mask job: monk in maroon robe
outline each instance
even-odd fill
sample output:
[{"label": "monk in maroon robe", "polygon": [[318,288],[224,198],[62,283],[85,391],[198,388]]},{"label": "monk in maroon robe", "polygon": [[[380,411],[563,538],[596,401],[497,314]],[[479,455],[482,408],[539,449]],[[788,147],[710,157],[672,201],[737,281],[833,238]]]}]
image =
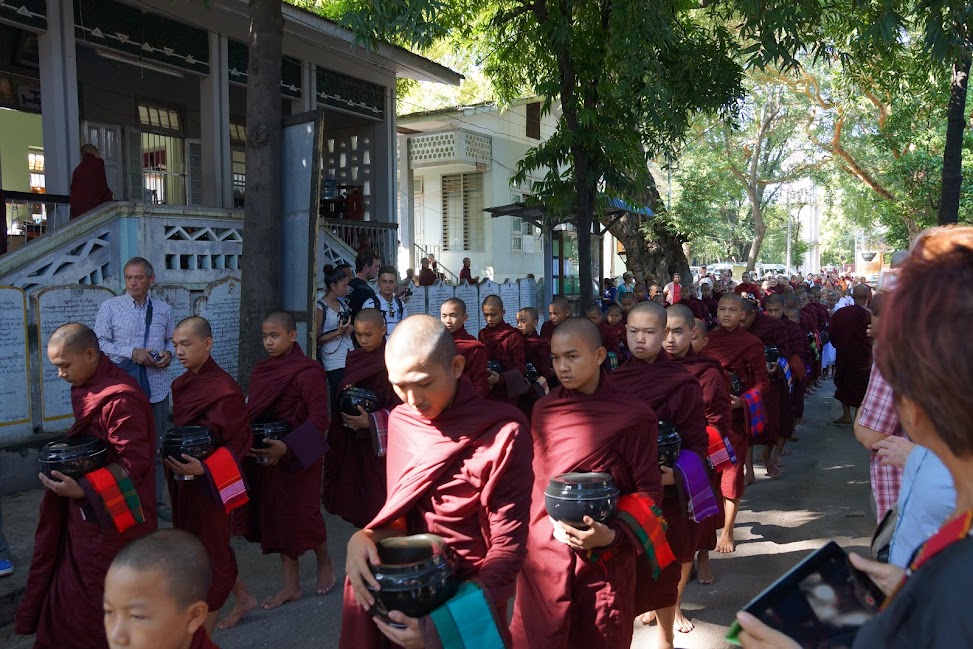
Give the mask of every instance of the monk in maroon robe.
[{"label": "monk in maroon robe", "polygon": [[[702,390],[709,445],[708,462],[713,471],[711,475],[711,484],[715,494],[720,494],[720,477],[722,470],[731,460],[727,449],[732,418],[728,377],[717,359],[695,351],[693,343],[702,339],[704,347],[708,337],[705,330],[700,330],[698,322],[705,328],[705,321],[694,317],[691,309],[685,306],[683,301],[667,309],[667,334],[662,348],[667,352],[699,381]],[[697,578],[702,585],[715,582],[709,558],[709,551],[716,549],[717,535],[724,522],[722,498],[717,498],[720,513],[701,524],[697,558]]]},{"label": "monk in maroon robe", "polygon": [[82,215],[104,203],[114,200],[112,192],[108,186],[104,162],[101,158],[96,147],[90,144],[85,144],[81,149],[82,157],[81,161],[72,174],[70,189],[70,218],[72,219]]},{"label": "monk in maroon robe", "polygon": [[530,422],[534,404],[558,384],[551,363],[551,354],[549,342],[537,333],[538,315],[537,310],[532,307],[525,307],[517,312],[517,328],[523,337],[525,359],[527,366],[526,377],[529,383],[529,389],[518,401],[518,406]]},{"label": "monk in maroon robe", "polygon": [[[724,499],[725,517],[724,526],[717,544],[717,551],[723,553],[733,552],[735,548],[733,528],[745,485],[743,468],[753,425],[749,412],[748,403],[756,403],[762,400],[769,388],[769,378],[766,365],[763,345],[760,340],[742,328],[744,314],[743,298],[733,293],[726,293],[720,300],[718,313],[720,326],[709,334],[708,343],[702,352],[717,359],[726,372],[737,377],[741,388],[740,395],[731,394],[731,404],[733,411],[733,419],[730,431],[730,439],[737,461],[733,467],[724,470],[721,481],[721,489]],[[745,403],[741,397],[745,395],[749,400]]]},{"label": "monk in maroon robe", "polygon": [[279,553],[282,562],[283,582],[281,590],[263,602],[263,608],[272,609],[302,596],[299,580],[298,557],[313,549],[317,559],[317,593],[322,594],[334,587],[335,577],[326,542],[327,534],[320,506],[323,458],[327,448],[326,437],[330,422],[329,393],[326,374],[319,363],[307,357],[296,340],[296,322],[289,312],[275,312],[266,317],[262,325],[263,345],[269,356],[256,364],[251,373],[247,416],[250,422],[285,421],[291,429],[281,440],[266,440],[268,449],[252,449],[251,453],[260,458],[266,458],[267,464],[246,463],[246,470],[252,498],[246,509],[245,527],[247,540],[260,543],[263,554]]},{"label": "monk in maroon robe", "polygon": [[466,609],[475,620],[450,619],[454,625],[473,624],[482,634],[487,629],[496,640],[508,639],[506,609],[525,556],[532,481],[530,434],[522,414],[514,407],[481,399],[462,375],[462,361],[447,330],[434,318],[417,314],[397,325],[385,349],[389,380],[405,403],[391,411],[387,460],[388,496],[384,507],[368,526],[351,537],[348,546],[340,647],[344,649],[370,649],[423,642],[426,647],[441,646],[434,616],[413,619],[396,610],[389,613],[389,619],[406,627],[399,630],[368,611],[376,601],[365,585],[377,587],[368,564],[380,564],[376,543],[393,536],[432,533],[442,537],[457,555],[457,575],[477,606]]},{"label": "monk in maroon robe", "polygon": [[[105,578],[103,624],[104,632],[113,647],[129,647],[135,649],[220,649],[210,639],[205,623],[209,611],[206,600],[210,586],[211,564],[205,546],[190,531],[166,528],[144,536],[126,546],[114,559]],[[146,625],[144,618],[152,621]]]},{"label": "monk in maroon robe", "polygon": [[102,601],[106,573],[113,558],[129,542],[156,529],[156,505],[154,483],[155,430],[148,399],[135,381],[100,352],[96,335],[85,325],[73,323],[60,326],[50,337],[47,352],[60,377],[70,383],[74,422],[67,437],[94,436],[107,445],[107,465],[75,480],[59,472],[39,476],[46,489],[40,506],[33,556],[24,593],[16,613],[15,632],[21,635],[36,634],[35,649],[107,649]]},{"label": "monk in maroon robe", "polygon": [[520,396],[529,391],[529,385],[526,379],[526,361],[523,338],[519,331],[504,320],[505,311],[501,299],[495,295],[489,295],[484,299],[481,309],[486,326],[479,332],[479,340],[486,346],[490,360],[499,363],[499,372],[490,370],[489,381],[491,388],[491,399],[516,404]]},{"label": "monk in maroon robe", "polygon": [[585,313],[585,317],[594,323],[598,328],[602,343],[607,352],[613,352],[616,357],[616,362],[619,352],[619,342],[618,335],[615,328],[610,326],[604,319],[600,307],[596,304],[589,306]]},{"label": "monk in maroon robe", "polygon": [[872,346],[866,330],[871,322],[871,311],[865,307],[870,295],[865,284],[854,287],[852,294],[855,303],[838,310],[832,318],[830,325],[830,340],[836,351],[835,368],[835,398],[842,404],[843,415],[833,423],[842,424],[852,423],[851,408],[858,408],[861,404],[867,388],[872,364]]},{"label": "monk in maroon robe", "polygon": [[464,375],[470,380],[480,397],[488,398],[491,391],[487,366],[489,355],[486,346],[475,337],[468,333],[465,327],[468,317],[467,307],[464,301],[458,298],[452,298],[445,301],[441,307],[440,314],[440,320],[452,335],[459,354],[465,358]]},{"label": "monk in maroon robe", "polygon": [[[786,442],[793,438],[796,425],[795,394],[800,388],[800,382],[803,378],[804,372],[803,360],[800,355],[802,347],[806,342],[802,341],[800,327],[786,318],[786,298],[779,291],[770,294],[765,302],[765,314],[770,318],[775,319],[781,323],[787,347],[781,350],[781,358],[787,366],[778,361],[779,369],[776,376],[771,374],[771,382],[780,381],[787,390],[781,408],[779,438],[775,454],[777,458],[783,455]],[[786,375],[790,371],[790,378]]]},{"label": "monk in maroon robe", "polygon": [[[808,339],[800,323],[800,300],[794,295],[785,296],[784,316],[783,320],[787,328],[790,348],[794,353],[790,360],[794,376],[794,389],[792,393],[792,407],[795,419],[795,427],[803,422],[804,410],[804,401],[807,390],[807,369],[810,365],[812,354]],[[792,435],[792,439],[796,439],[796,435]]]},{"label": "monk in maroon robe", "polygon": [[616,304],[611,304],[606,311],[604,322],[606,326],[610,328],[615,337],[618,342],[618,351],[620,361],[626,354],[627,350],[626,341],[625,322],[622,311],[620,306]]},{"label": "monk in maroon robe", "polygon": [[[780,477],[782,463],[775,453],[785,428],[792,428],[789,386],[779,365],[775,362],[767,364],[770,384],[764,400],[767,421],[764,434],[751,440],[751,447],[747,454],[745,483],[750,484],[756,479],[753,468],[753,446],[763,446],[762,458],[769,477],[776,479]],[[786,331],[782,322],[763,313],[755,302],[746,299],[744,306],[746,315],[742,326],[763,342],[765,350],[769,347],[776,347],[780,357],[787,358],[790,354],[789,345]]]},{"label": "monk in maroon robe", "polygon": [[[216,616],[227,600],[238,575],[237,559],[231,546],[231,511],[248,500],[239,464],[253,443],[246,415],[246,404],[238,383],[211,358],[212,332],[210,324],[203,318],[195,316],[180,321],[173,333],[176,357],[187,371],[172,383],[173,413],[175,426],[202,426],[208,429],[218,449],[204,461],[188,457],[164,458],[173,513],[173,526],[193,533],[204,545],[211,561],[213,578],[206,600],[210,611],[206,623],[207,632],[212,633],[216,626]],[[257,603],[253,599],[236,603],[235,608],[251,610]],[[193,476],[191,480],[175,479],[176,475]]]},{"label": "monk in maroon robe", "polygon": [[[660,522],[650,510],[662,497],[661,477],[656,459],[657,417],[650,407],[604,385],[608,375],[601,367],[606,354],[596,327],[577,317],[562,322],[553,335],[553,361],[562,384],[536,405],[532,422],[534,480],[526,560],[518,584],[511,630],[515,646],[540,649],[579,648],[629,649],[632,643],[637,557],[647,555],[659,565],[658,555],[666,552],[640,540],[654,527],[659,538],[664,538]],[[617,516],[605,524],[588,517],[575,525],[553,522],[546,511],[544,493],[550,479],[568,472],[598,472],[611,474],[622,496],[643,504],[637,509],[623,500],[621,511],[641,510],[644,514],[629,528],[630,518]],[[584,532],[575,526],[581,523],[589,527]]]},{"label": "monk in maroon robe", "polygon": [[550,345],[554,331],[559,324],[571,316],[570,302],[564,297],[555,295],[548,308],[548,318],[542,326],[540,332],[540,336]]},{"label": "monk in maroon robe", "polygon": [[385,455],[389,413],[400,401],[389,382],[385,361],[385,323],[381,312],[375,309],[362,309],[355,317],[354,328],[359,347],[348,354],[339,393],[352,386],[374,391],[378,396],[383,407],[370,414],[360,407],[357,416],[342,412],[340,417],[332,418],[329,436],[329,451],[325,458],[325,472],[323,492],[323,502],[328,511],[341,517],[356,527],[363,528],[378,512],[384,504],[386,495],[386,466]]},{"label": "monk in maroon robe", "polygon": [[[682,450],[694,454],[699,465],[703,466],[709,446],[701,387],[698,380],[662,349],[667,320],[665,310],[656,302],[645,300],[631,309],[627,322],[628,347],[633,357],[609,375],[608,386],[620,395],[640,399],[655,411],[659,419],[674,425],[682,440]],[[673,469],[663,466],[663,484],[667,485],[661,506],[668,525],[666,536],[677,562],[664,570],[658,582],[640,584],[637,594],[637,609],[643,611],[655,611],[659,619],[661,632],[669,645],[673,642],[674,624],[677,620],[680,628],[691,628],[691,624],[681,613],[678,606],[679,593],[678,587],[684,573],[688,577],[699,540],[699,525],[690,518],[685,500],[680,498]],[[710,489],[704,468],[702,488]],[[642,622],[647,623],[650,618],[643,615]]]}]

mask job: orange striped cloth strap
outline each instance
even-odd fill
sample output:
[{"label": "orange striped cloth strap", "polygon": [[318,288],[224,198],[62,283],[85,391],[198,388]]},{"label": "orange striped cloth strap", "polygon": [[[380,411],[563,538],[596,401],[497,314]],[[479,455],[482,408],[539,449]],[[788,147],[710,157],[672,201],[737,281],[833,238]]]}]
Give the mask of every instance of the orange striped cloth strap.
[{"label": "orange striped cloth strap", "polygon": [[136,525],[144,522],[144,517],[139,496],[130,477],[121,465],[114,463],[83,476],[92,486],[101,501],[101,505],[108,514],[117,531],[121,533]]},{"label": "orange striped cloth strap", "polygon": [[208,476],[227,514],[234,509],[247,503],[249,499],[239,465],[233,455],[225,447],[221,447],[204,460]]},{"label": "orange striped cloth strap", "polygon": [[[675,557],[666,539],[667,524],[660,509],[649,496],[641,494],[627,494],[620,497],[615,517],[629,529],[646,556],[651,566],[653,578],[657,579],[663,569],[675,561]],[[596,549],[588,552],[588,561],[605,561],[615,553],[609,550]]]}]

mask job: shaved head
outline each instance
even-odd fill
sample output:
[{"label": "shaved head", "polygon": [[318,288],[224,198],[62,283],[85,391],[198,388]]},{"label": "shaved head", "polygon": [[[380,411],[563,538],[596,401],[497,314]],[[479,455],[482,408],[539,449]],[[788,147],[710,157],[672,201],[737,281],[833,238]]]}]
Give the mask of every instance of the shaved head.
[{"label": "shaved head", "polygon": [[552,338],[552,346],[554,340],[561,340],[572,336],[583,342],[587,349],[595,350],[602,346],[602,340],[600,332],[598,328],[591,320],[584,318],[573,317],[565,320],[555,329]]},{"label": "shaved head", "polygon": [[565,297],[558,295],[559,296],[554,296],[551,302],[551,306],[556,306],[558,309],[569,310],[570,306],[569,301]]},{"label": "shaved head", "polygon": [[444,307],[447,306],[455,308],[462,314],[467,314],[467,307],[465,303],[462,299],[454,297],[446,300],[443,304]]},{"label": "shaved head", "polygon": [[695,325],[696,320],[691,308],[679,303],[671,306],[666,309],[667,317],[668,321],[676,320],[684,324],[687,328],[692,329]]},{"label": "shaved head", "polygon": [[373,308],[363,308],[356,315],[354,321],[355,324],[373,324],[377,326],[385,326],[385,321],[381,311]]},{"label": "shaved head", "polygon": [[706,322],[702,319],[696,318],[695,323],[696,328],[704,335],[708,334],[709,328]]},{"label": "shaved head", "polygon": [[457,353],[453,337],[440,320],[427,315],[412,315],[401,321],[395,328],[387,343],[386,354],[386,362],[390,365],[394,362],[403,362],[416,365],[431,361],[446,368],[450,368]]},{"label": "shaved head", "polygon": [[731,301],[735,303],[742,308],[742,304],[744,300],[741,296],[735,293],[725,293],[720,298],[719,302],[724,302]]},{"label": "shaved head", "polygon": [[201,339],[212,338],[212,329],[209,321],[202,317],[198,316],[190,316],[180,321],[176,326],[176,330],[184,330]]},{"label": "shaved head", "polygon": [[756,304],[753,300],[747,299],[742,299],[741,303],[742,309],[744,313],[749,314],[756,312]]},{"label": "shaved head", "polygon": [[92,329],[81,323],[67,323],[57,328],[52,334],[48,343],[48,347],[58,347],[65,351],[72,353],[81,353],[89,349],[99,353],[100,349],[97,336]]},{"label": "shaved head", "polygon": [[499,296],[490,294],[482,301],[482,306],[493,306],[503,310],[504,306],[502,300]]},{"label": "shaved head", "polygon": [[117,554],[110,567],[110,571],[125,567],[141,573],[155,571],[164,576],[168,583],[169,596],[173,598],[181,608],[189,606],[196,602],[205,601],[212,581],[212,567],[205,547],[192,533],[178,529],[157,530],[130,543]]},{"label": "shaved head", "polygon": [[636,304],[629,312],[629,318],[641,314],[646,314],[656,319],[660,326],[665,326],[667,319],[667,314],[665,308],[653,301],[646,301]]},{"label": "shaved head", "polygon": [[784,307],[785,300],[783,296],[777,293],[771,293],[765,300],[764,304],[766,309],[771,306],[775,306]]},{"label": "shaved head", "polygon": [[584,315],[591,315],[596,313],[600,314],[601,310],[597,304],[590,304],[587,308]]},{"label": "shaved head", "polygon": [[864,302],[868,300],[870,296],[870,291],[866,284],[859,284],[854,287],[852,291],[852,295],[853,299],[857,302]]},{"label": "shaved head", "polygon": [[265,317],[262,324],[273,324],[278,326],[288,333],[296,331],[297,329],[296,321],[292,313],[285,311],[274,311]]}]

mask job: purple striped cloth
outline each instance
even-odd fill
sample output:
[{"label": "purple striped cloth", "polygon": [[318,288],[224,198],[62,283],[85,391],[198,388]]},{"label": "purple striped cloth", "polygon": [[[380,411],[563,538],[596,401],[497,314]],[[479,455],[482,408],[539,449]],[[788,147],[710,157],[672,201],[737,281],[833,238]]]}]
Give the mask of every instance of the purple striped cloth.
[{"label": "purple striped cloth", "polygon": [[702,459],[696,454],[687,450],[682,450],[679,455],[674,467],[677,482],[676,486],[680,493],[680,500],[685,499],[690,519],[698,523],[719,513],[718,506]]}]

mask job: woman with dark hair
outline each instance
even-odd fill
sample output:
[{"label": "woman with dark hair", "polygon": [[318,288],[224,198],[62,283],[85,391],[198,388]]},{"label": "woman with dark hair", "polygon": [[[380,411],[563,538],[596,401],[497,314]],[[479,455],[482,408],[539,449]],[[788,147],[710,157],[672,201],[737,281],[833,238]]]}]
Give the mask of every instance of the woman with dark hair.
[{"label": "woman with dark hair", "polygon": [[[852,564],[867,573],[888,598],[881,613],[858,630],[854,649],[973,647],[973,618],[970,614],[969,594],[973,578],[973,428],[973,401],[968,395],[973,376],[973,353],[963,346],[973,316],[973,227],[935,228],[920,235],[910,260],[904,265],[897,286],[883,307],[876,363],[892,388],[902,425],[911,439],[936,455],[948,469],[956,487],[956,512],[913,555],[907,569],[867,560],[852,554]],[[798,647],[794,641],[744,612],[737,615],[744,631],[739,638],[746,649]]]},{"label": "woman with dark hair", "polygon": [[344,269],[339,267],[326,272],[325,277],[326,293],[316,302],[315,325],[317,334],[318,356],[327,373],[329,386],[331,393],[331,406],[335,403],[337,387],[340,383],[343,376],[346,356],[353,349],[352,336],[352,324],[348,305],[345,301],[349,286],[349,279]]}]

